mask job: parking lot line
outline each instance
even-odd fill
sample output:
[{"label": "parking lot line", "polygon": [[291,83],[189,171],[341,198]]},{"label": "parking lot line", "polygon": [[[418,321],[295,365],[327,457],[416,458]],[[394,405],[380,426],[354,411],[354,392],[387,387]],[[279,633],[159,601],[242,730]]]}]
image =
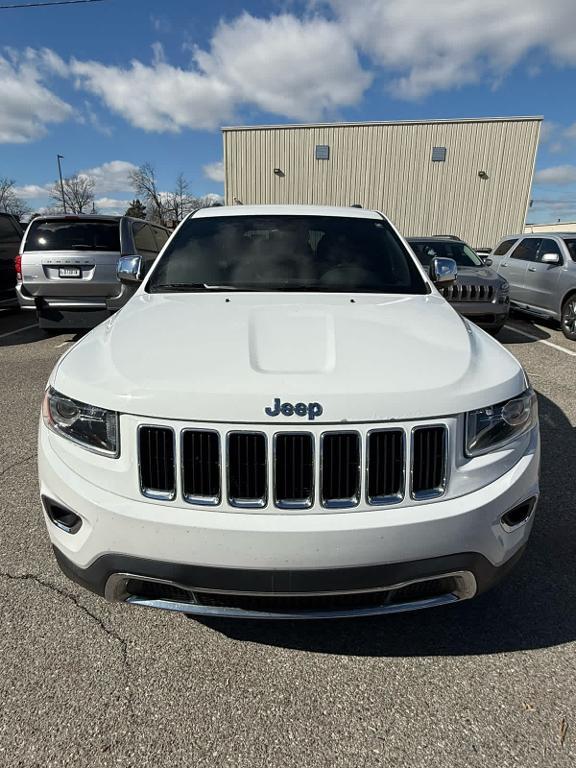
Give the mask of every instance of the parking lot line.
[{"label": "parking lot line", "polygon": [[2,334],[0,334],[0,339],[1,339],[29,330],[33,328],[37,328],[38,326],[37,324],[33,324],[31,325],[22,327],[6,333]]},{"label": "parking lot line", "polygon": [[504,327],[509,330],[525,337],[529,339],[546,345],[564,353],[568,355],[576,357],[576,352],[565,348],[552,342],[539,338],[535,336],[517,328],[513,326],[506,324]]}]

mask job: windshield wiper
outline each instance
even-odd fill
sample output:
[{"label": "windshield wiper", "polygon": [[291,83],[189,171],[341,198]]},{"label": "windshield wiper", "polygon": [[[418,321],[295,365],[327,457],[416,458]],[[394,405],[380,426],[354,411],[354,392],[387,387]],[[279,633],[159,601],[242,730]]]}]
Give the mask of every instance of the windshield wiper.
[{"label": "windshield wiper", "polygon": [[210,284],[198,282],[175,282],[171,283],[163,283],[152,285],[149,292],[173,292],[218,291],[226,292],[227,291],[252,291],[257,290],[252,288],[246,288],[230,285]]}]

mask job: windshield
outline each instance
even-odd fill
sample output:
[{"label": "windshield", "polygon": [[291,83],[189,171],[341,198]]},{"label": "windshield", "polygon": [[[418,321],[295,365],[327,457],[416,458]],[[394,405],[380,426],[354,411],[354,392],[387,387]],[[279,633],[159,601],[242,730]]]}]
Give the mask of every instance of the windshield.
[{"label": "windshield", "polygon": [[38,218],[32,222],[25,243],[25,251],[32,251],[55,250],[59,251],[80,250],[120,252],[119,221],[88,220],[69,218],[43,220]]},{"label": "windshield", "polygon": [[425,294],[428,288],[413,261],[388,223],[384,219],[351,218],[331,216],[237,215],[189,218],[177,232],[150,278],[146,289],[150,292],[221,289],[226,290],[350,292]]},{"label": "windshield", "polygon": [[576,238],[565,238],[564,241],[567,247],[571,257],[573,261],[576,261]]},{"label": "windshield", "polygon": [[454,241],[436,241],[432,240],[428,241],[410,240],[409,242],[414,252],[423,266],[428,267],[432,258],[437,257],[443,257],[452,258],[459,267],[475,267],[482,266],[483,262],[480,258],[469,246],[462,242]]}]

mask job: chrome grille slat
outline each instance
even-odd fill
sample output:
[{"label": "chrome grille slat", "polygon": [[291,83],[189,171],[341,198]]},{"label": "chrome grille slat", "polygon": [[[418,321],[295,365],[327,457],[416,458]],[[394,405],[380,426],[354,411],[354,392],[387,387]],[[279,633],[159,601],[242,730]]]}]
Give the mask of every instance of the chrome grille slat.
[{"label": "chrome grille slat", "polygon": [[174,500],[176,493],[175,451],[175,438],[174,431],[168,427],[141,425],[138,431],[138,448],[139,460],[140,488],[143,495],[153,499],[162,500]]},{"label": "chrome grille slat", "polygon": [[419,500],[431,499],[440,496],[445,492],[447,476],[447,430],[445,425],[426,426],[416,427],[412,430],[412,438],[411,495],[413,499]]},{"label": "chrome grille slat", "polygon": [[220,503],[221,497],[221,479],[220,472],[221,462],[219,433],[213,430],[186,429],[181,432],[181,455],[182,493],[186,502],[207,505],[216,505]]},{"label": "chrome grille slat", "polygon": [[313,436],[309,433],[285,433],[276,433],[274,437],[274,499],[275,505],[281,508],[309,508],[314,502],[314,443]]},{"label": "chrome grille slat", "polygon": [[260,432],[238,431],[228,432],[227,443],[228,501],[233,506],[248,508],[257,508],[266,506],[268,497],[267,480],[267,439],[265,434]]},{"label": "chrome grille slat", "polygon": [[320,493],[321,503],[324,507],[342,508],[355,506],[359,503],[360,493],[361,446],[359,433],[350,431],[344,432],[326,432],[321,435],[320,447],[321,467]]},{"label": "chrome grille slat", "polygon": [[405,435],[404,430],[394,429],[371,430],[367,436],[367,490],[366,497],[369,504],[376,505],[395,503],[401,500],[404,494],[405,472]]}]

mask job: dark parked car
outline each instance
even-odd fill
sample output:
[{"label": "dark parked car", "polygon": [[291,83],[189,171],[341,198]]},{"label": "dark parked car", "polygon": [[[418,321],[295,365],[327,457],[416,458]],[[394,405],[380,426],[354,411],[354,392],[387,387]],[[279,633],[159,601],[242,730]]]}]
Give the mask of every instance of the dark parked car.
[{"label": "dark parked car", "polygon": [[0,308],[18,307],[18,303],[16,291],[16,265],[15,260],[18,255],[23,233],[22,228],[15,217],[7,213],[0,213]]},{"label": "dark parked car", "polygon": [[459,313],[473,321],[492,334],[498,333],[506,321],[509,313],[509,283],[490,267],[491,263],[490,259],[482,259],[464,242],[451,237],[428,237],[407,238],[410,246],[424,267],[428,269],[431,260],[435,257],[449,257],[457,263],[458,275],[456,281],[451,285],[440,289],[445,297]]},{"label": "dark parked car", "polygon": [[117,264],[121,256],[140,255],[144,275],[170,236],[170,232],[165,228],[145,221],[124,216],[72,215],[53,215],[39,217],[31,221],[24,236],[21,259],[21,274],[17,287],[18,297],[22,308],[36,311],[40,328],[74,330],[94,327],[127,302],[134,290],[121,284],[117,277]]}]

